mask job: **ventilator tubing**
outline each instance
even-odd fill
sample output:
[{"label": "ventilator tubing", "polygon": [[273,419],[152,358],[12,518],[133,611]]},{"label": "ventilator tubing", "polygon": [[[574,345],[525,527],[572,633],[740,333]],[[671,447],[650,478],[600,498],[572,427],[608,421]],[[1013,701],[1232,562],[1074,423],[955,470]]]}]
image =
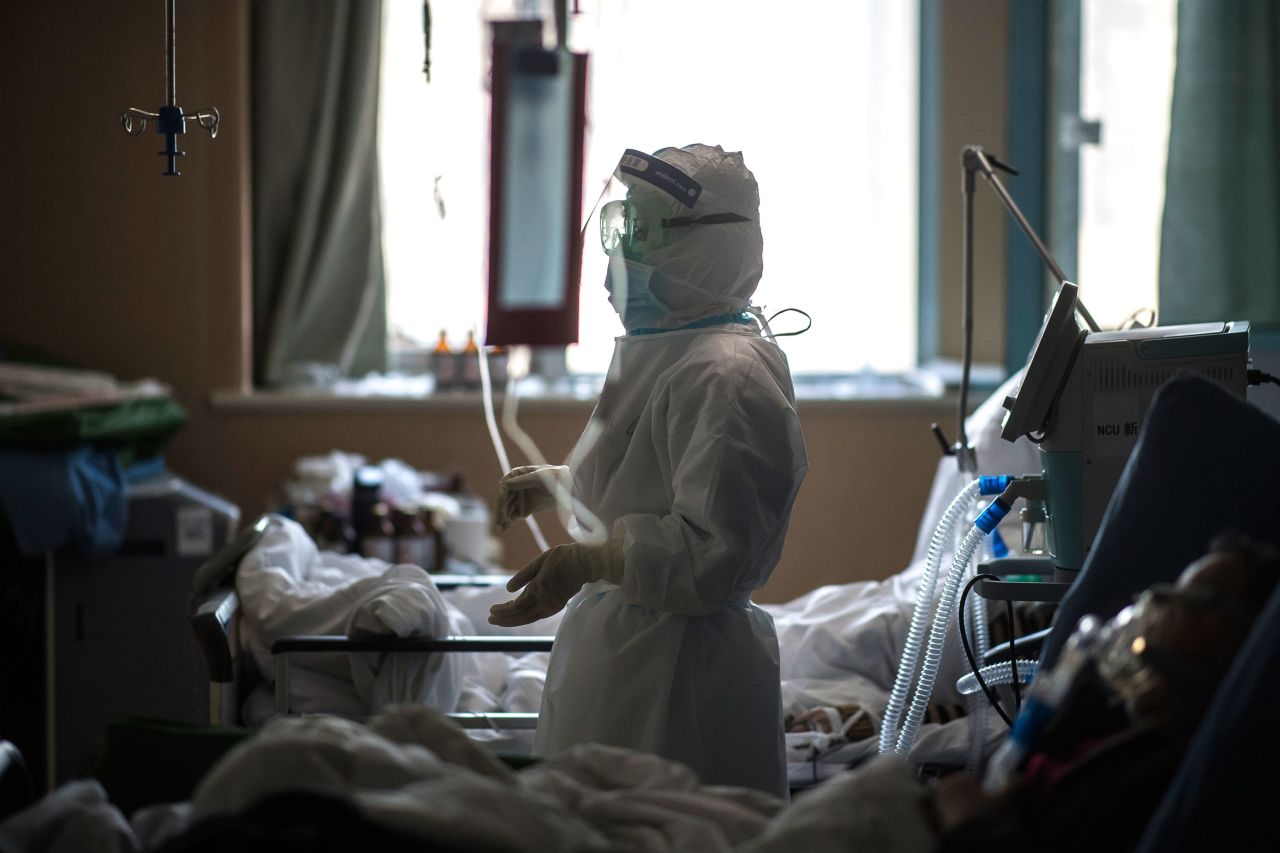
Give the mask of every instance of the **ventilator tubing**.
[{"label": "ventilator tubing", "polygon": [[[1009,661],[1002,661],[979,668],[979,672],[988,687],[1013,683],[1013,667]],[[963,695],[982,694],[981,686],[973,673],[969,672],[957,679],[957,690]],[[1018,682],[1025,684],[1029,683],[1034,675],[1038,665],[1037,661],[1026,659],[1017,661]]]},{"label": "ventilator tubing", "polygon": [[917,592],[917,597],[906,640],[880,732],[879,751],[883,754],[894,749],[899,735],[899,728],[908,694],[914,679],[944,548],[950,540],[955,525],[967,512],[980,493],[980,481],[975,479],[960,491],[945,510],[930,540],[924,571]]},{"label": "ventilator tubing", "polygon": [[901,732],[894,748],[898,754],[906,756],[914,744],[916,736],[935,683],[945,643],[947,629],[951,619],[955,614],[959,588],[973,555],[984,536],[989,532],[976,525],[970,528],[952,561],[934,619],[922,665],[921,674]]}]

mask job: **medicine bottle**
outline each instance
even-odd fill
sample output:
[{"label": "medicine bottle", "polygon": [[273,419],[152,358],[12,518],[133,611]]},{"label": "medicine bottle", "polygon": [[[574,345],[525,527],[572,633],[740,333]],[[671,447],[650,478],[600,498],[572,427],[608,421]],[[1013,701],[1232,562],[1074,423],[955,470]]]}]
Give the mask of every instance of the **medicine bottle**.
[{"label": "medicine bottle", "polygon": [[371,516],[362,538],[362,555],[368,558],[382,559],[390,563],[396,562],[395,535],[387,504],[380,502],[373,507]]},{"label": "medicine bottle", "polygon": [[424,523],[416,507],[400,507],[393,510],[393,525],[396,536],[396,562],[418,566],[429,572],[434,570],[436,562],[436,544],[434,536]]},{"label": "medicine bottle", "polygon": [[467,341],[460,355],[461,365],[460,369],[462,385],[466,390],[479,390],[481,386],[481,381],[479,359],[480,355],[479,348],[475,340],[475,330],[469,330],[467,334]]},{"label": "medicine bottle", "polygon": [[449,390],[455,387],[458,379],[457,362],[457,356],[450,350],[447,339],[446,331],[442,329],[439,334],[438,341],[432,353],[432,368],[437,391]]},{"label": "medicine bottle", "polygon": [[312,535],[318,549],[343,553],[349,552],[355,537],[353,530],[331,501],[325,501],[321,506]]}]

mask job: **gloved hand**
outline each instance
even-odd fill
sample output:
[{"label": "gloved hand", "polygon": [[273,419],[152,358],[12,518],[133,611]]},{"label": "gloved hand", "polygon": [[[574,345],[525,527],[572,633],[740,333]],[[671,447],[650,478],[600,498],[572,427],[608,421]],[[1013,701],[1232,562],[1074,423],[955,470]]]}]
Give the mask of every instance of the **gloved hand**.
[{"label": "gloved hand", "polygon": [[492,527],[499,532],[507,530],[513,522],[533,513],[556,508],[556,496],[548,484],[559,481],[567,489],[572,488],[568,466],[559,465],[531,465],[513,468],[500,480]]},{"label": "gloved hand", "polygon": [[602,545],[570,544],[556,546],[542,553],[510,579],[507,585],[508,591],[514,592],[523,588],[523,592],[513,600],[491,607],[489,623],[504,627],[512,627],[528,624],[559,612],[584,584],[599,579],[621,584],[623,575],[623,550],[621,541],[610,540]]}]

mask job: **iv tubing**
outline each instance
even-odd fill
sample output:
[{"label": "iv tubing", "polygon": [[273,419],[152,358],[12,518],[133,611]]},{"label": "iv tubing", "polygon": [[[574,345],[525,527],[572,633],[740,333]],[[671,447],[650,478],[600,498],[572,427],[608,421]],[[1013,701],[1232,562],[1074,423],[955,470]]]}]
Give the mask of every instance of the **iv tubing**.
[{"label": "iv tubing", "polygon": [[[549,493],[556,497],[556,507],[561,523],[574,540],[591,544],[599,544],[608,539],[608,531],[598,518],[576,498],[558,476],[551,474],[538,474]],[[520,406],[520,395],[516,388],[516,378],[508,374],[506,395],[502,403],[502,427],[533,465],[547,465],[547,458],[516,420],[516,412]],[[489,426],[489,434],[498,450],[498,459],[505,473],[512,469],[493,418],[493,387],[489,380],[489,364],[484,347],[480,347],[480,383],[484,390],[485,419]],[[539,546],[544,552],[550,547],[535,520],[526,515],[525,521]]]},{"label": "iv tubing", "polygon": [[[539,477],[552,495],[556,498],[558,514],[566,530],[577,541],[589,544],[601,544],[608,540],[608,531],[598,517],[572,495],[571,490],[554,474],[540,472]],[[534,465],[547,465],[545,458],[533,440],[519,425],[516,417],[519,401],[514,377],[509,376],[502,412],[503,429]],[[577,521],[576,527],[584,533],[580,535],[570,525],[570,521]],[[547,550],[544,539],[539,545]],[[534,520],[528,519],[532,526]]]},{"label": "iv tubing", "polygon": [[880,732],[879,749],[883,754],[894,749],[905,704],[916,670],[944,548],[956,523],[972,504],[979,494],[979,481],[975,479],[960,491],[944,512],[930,540],[925,569],[917,591],[917,597],[905,645]]},{"label": "iv tubing", "polygon": [[[493,406],[492,387],[488,365],[486,349],[482,346],[479,350],[479,364],[482,387],[482,399],[486,423],[503,475],[511,470],[509,458],[497,427]],[[528,515],[525,520],[537,545],[541,551],[549,550],[549,545],[535,519]]]}]

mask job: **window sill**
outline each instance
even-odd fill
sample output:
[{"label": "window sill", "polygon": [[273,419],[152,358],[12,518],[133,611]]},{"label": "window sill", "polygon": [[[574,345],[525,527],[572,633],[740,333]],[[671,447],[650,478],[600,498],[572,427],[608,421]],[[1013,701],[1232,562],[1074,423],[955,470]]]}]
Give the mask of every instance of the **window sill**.
[{"label": "window sill", "polygon": [[[365,411],[406,410],[439,411],[482,410],[482,394],[477,391],[452,391],[422,395],[403,393],[360,394],[329,391],[290,390],[255,390],[251,391],[213,391],[209,402],[216,412],[237,413],[284,411]],[[589,409],[595,404],[595,396],[575,396],[571,394],[531,394],[520,398],[520,409],[576,408]],[[494,400],[500,411],[502,397],[500,393]]]},{"label": "window sill", "polygon": [[[354,385],[333,389],[298,389],[218,390],[210,394],[210,403],[215,412],[242,413],[288,411],[443,411],[482,410],[482,394],[475,390],[453,390],[435,393],[424,383],[420,389],[406,383],[395,389],[389,387],[357,389]],[[935,407],[954,403],[954,397],[937,378],[926,374],[904,377],[888,377],[868,373],[856,375],[802,376],[795,380],[796,399],[800,408],[836,406],[888,408]],[[578,377],[557,382],[528,382],[520,394],[520,408],[525,409],[590,409],[595,403],[602,377]],[[500,410],[503,395],[500,391],[494,399]]]}]

